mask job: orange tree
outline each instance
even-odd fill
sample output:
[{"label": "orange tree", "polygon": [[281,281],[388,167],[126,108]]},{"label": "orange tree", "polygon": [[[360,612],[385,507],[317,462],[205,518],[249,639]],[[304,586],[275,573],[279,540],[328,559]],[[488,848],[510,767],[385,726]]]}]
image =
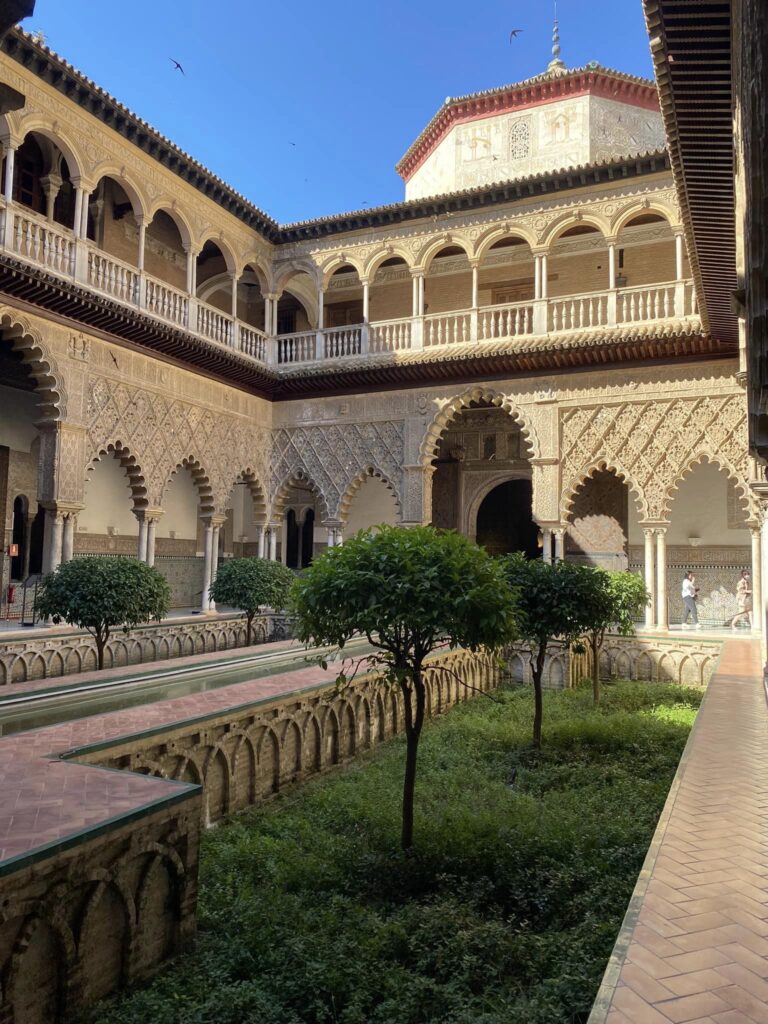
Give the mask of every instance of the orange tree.
[{"label": "orange tree", "polygon": [[418,748],[426,706],[425,659],[439,647],[498,650],[515,637],[515,599],[500,564],[483,550],[459,534],[423,527],[409,528],[382,526],[376,532],[364,531],[317,558],[294,585],[293,600],[299,639],[318,645],[331,645],[342,649],[352,637],[365,636],[375,652],[362,658],[369,666],[383,670],[386,677],[402,691],[405,722],[406,756],[403,790],[401,844],[406,852],[413,847],[414,803]]},{"label": "orange tree", "polygon": [[279,562],[253,557],[226,560],[219,563],[216,578],[210,589],[211,598],[218,603],[238,608],[244,612],[246,617],[246,644],[250,646],[252,639],[252,622],[261,607],[267,606],[276,611],[282,611],[287,602],[291,586],[295,578],[291,570]]},{"label": "orange tree", "polygon": [[534,692],[533,744],[540,749],[543,717],[543,695],[542,678],[548,648],[554,644],[567,647],[582,637],[585,631],[582,605],[583,567],[564,561],[549,564],[540,559],[528,560],[521,552],[500,559],[511,586],[517,594],[518,604],[517,613],[520,638],[529,646]]},{"label": "orange tree", "polygon": [[45,618],[51,617],[55,624],[62,620],[86,630],[93,636],[96,644],[98,669],[103,669],[105,646],[114,627],[121,627],[126,633],[130,628],[154,619],[159,620],[167,613],[170,600],[170,589],[166,580],[157,570],[134,558],[114,557],[77,558],[62,564],[43,580],[42,589],[37,602],[37,612]]}]

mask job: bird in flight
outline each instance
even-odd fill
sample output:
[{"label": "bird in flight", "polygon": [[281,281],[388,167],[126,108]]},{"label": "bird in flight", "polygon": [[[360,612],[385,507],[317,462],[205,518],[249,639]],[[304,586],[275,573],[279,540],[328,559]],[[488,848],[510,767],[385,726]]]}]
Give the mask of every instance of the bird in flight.
[{"label": "bird in flight", "polygon": [[513,39],[518,37],[518,35],[524,30],[518,28],[514,29],[510,32],[510,43],[511,43]]},{"label": "bird in flight", "polygon": [[184,70],[179,62],[172,58],[169,58],[173,64],[175,69],[179,70],[184,76],[185,74]]},{"label": "bird in flight", "polygon": [[294,142],[289,141],[288,144],[293,147],[296,147],[296,143]]}]

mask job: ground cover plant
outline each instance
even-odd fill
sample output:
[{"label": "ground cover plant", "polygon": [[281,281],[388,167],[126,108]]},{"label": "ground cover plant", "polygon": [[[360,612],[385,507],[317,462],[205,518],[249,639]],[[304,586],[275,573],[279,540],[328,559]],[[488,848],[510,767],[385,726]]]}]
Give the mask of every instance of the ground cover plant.
[{"label": "ground cover plant", "polygon": [[586,1020],[698,705],[699,693],[678,686],[608,682],[596,709],[589,684],[549,695],[542,750],[531,747],[532,692],[528,687],[499,691],[499,703],[478,697],[424,728],[420,756],[420,781],[415,850],[407,858],[398,847],[403,740],[394,740],[329,777],[318,779],[205,835],[201,869],[200,937],[195,951],[174,964],[149,987],[95,1013],[97,1024],[251,1024],[583,1024]]}]

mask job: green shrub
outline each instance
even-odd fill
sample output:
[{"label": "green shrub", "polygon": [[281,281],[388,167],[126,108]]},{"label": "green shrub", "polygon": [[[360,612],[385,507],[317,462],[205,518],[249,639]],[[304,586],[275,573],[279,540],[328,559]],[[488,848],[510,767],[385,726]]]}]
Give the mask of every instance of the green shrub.
[{"label": "green shrub", "polygon": [[421,797],[416,812],[420,841],[412,856],[403,855],[397,840],[403,740],[392,741],[329,778],[318,779],[205,835],[203,843],[199,941],[195,951],[175,964],[148,988],[96,1013],[97,1024],[243,1024],[555,1024],[585,1023],[700,699],[699,693],[670,685],[606,684],[602,703],[595,709],[590,685],[550,695],[543,751],[531,749],[529,735],[533,696],[527,688],[501,691],[499,705],[478,697],[425,728],[421,754]]}]

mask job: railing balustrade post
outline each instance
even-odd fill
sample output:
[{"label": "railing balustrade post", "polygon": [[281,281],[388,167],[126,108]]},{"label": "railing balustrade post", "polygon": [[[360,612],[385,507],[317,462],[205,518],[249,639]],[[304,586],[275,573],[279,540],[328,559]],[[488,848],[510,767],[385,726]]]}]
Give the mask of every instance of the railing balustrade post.
[{"label": "railing balustrade post", "polygon": [[607,295],[606,322],[607,326],[615,326],[617,323],[617,290],[614,288],[609,291]]},{"label": "railing balustrade post", "polygon": [[75,255],[73,273],[74,278],[77,283],[87,285],[89,276],[89,245],[81,238],[74,238],[74,249]]},{"label": "railing balustrade post", "polygon": [[360,354],[368,354],[370,351],[370,330],[368,322],[361,324],[360,333]]},{"label": "railing balustrade post", "polygon": [[476,306],[471,309],[470,314],[469,328],[470,338],[471,342],[476,342],[479,340],[478,333],[478,320],[479,312]]},{"label": "railing balustrade post", "polygon": [[420,316],[412,319],[411,344],[411,349],[416,350],[422,350],[424,347],[424,317]]},{"label": "railing balustrade post", "polygon": [[682,317],[687,315],[685,307],[685,280],[678,280],[674,286],[674,315],[677,317]]},{"label": "railing balustrade post", "polygon": [[315,337],[315,359],[318,361],[322,361],[325,356],[325,336],[323,330],[317,330]]},{"label": "railing balustrade post", "polygon": [[544,335],[548,333],[549,325],[548,327],[549,305],[551,300],[539,298],[533,301],[533,335]]}]

